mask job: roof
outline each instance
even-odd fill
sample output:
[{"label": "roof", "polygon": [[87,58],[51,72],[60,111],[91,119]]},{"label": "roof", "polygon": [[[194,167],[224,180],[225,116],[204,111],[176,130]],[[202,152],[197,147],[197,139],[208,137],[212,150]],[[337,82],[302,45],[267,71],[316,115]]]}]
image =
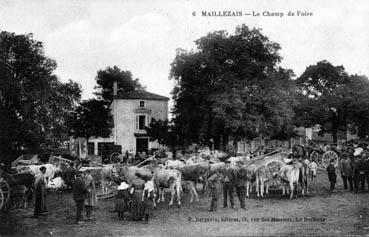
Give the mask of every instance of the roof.
[{"label": "roof", "polygon": [[167,101],[170,99],[167,97],[152,93],[142,90],[134,90],[136,91],[132,91],[119,94],[116,96],[114,96],[114,99],[137,99],[152,100],[156,100]]}]

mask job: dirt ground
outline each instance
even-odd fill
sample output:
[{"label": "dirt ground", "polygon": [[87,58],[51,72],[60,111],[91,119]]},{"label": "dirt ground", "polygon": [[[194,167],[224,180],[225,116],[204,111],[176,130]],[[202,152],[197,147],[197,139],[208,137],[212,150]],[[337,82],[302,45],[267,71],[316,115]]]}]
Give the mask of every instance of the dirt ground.
[{"label": "dirt ground", "polygon": [[325,172],[321,171],[316,179],[310,186],[311,197],[301,197],[291,200],[286,197],[281,198],[281,191],[272,192],[266,199],[257,199],[254,192],[252,197],[246,200],[247,210],[241,210],[237,199],[235,196],[236,210],[229,208],[223,208],[223,198],[220,199],[217,212],[208,212],[210,199],[206,196],[200,196],[200,202],[189,203],[189,194],[184,195],[182,208],[168,208],[169,192],[165,203],[160,203],[152,218],[147,222],[119,221],[114,210],[114,198],[99,201],[99,207],[93,214],[93,220],[82,225],[74,225],[75,206],[70,193],[56,192],[48,193],[48,205],[50,213],[45,217],[37,219],[31,218],[33,209],[12,209],[9,215],[2,217],[0,225],[0,236],[117,236],[128,235],[163,236],[229,235],[369,235],[369,223],[368,194],[356,194],[343,190],[342,180],[338,177],[337,189],[333,194],[329,194],[327,176]]}]

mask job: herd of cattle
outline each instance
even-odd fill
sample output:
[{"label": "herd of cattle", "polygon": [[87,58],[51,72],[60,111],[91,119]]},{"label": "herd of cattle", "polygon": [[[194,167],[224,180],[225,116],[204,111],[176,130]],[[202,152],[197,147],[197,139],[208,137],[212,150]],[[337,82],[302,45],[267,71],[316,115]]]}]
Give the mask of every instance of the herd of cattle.
[{"label": "herd of cattle", "polygon": [[[268,192],[270,187],[274,186],[283,187],[283,195],[290,192],[290,198],[297,197],[297,190],[300,186],[302,195],[308,195],[310,168],[308,160],[288,159],[288,157],[282,153],[277,153],[270,157],[266,156],[261,159],[251,159],[247,156],[231,157],[226,158],[227,154],[216,152],[211,154],[208,150],[204,150],[185,158],[174,160],[168,159],[164,162],[160,162],[153,157],[143,166],[134,166],[118,164],[112,164],[90,167],[79,167],[79,171],[84,172],[90,172],[97,184],[100,184],[102,194],[108,194],[123,180],[129,183],[139,173],[141,177],[147,181],[152,181],[159,198],[157,202],[164,201],[164,193],[166,189],[170,189],[171,199],[168,205],[172,206],[176,196],[179,207],[181,204],[181,197],[184,189],[189,191],[191,196],[190,202],[193,202],[194,196],[198,202],[200,200],[196,189],[198,183],[202,183],[202,191],[204,192],[207,188],[207,178],[216,173],[221,176],[231,174],[235,177],[242,180],[246,187],[247,198],[254,189],[259,197],[264,197]],[[17,175],[13,175],[9,181],[15,194],[21,195],[22,200],[26,200],[29,195],[34,177],[40,170],[41,165],[17,166]],[[46,168],[46,175],[49,189],[58,189],[63,188],[64,184],[61,173],[63,169],[60,165],[44,164]]]}]

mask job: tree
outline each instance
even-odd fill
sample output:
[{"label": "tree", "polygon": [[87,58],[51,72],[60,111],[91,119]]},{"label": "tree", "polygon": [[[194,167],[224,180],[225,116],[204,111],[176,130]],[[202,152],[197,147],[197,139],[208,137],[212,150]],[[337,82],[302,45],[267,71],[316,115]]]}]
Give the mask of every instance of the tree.
[{"label": "tree", "polygon": [[176,128],[173,123],[171,123],[167,120],[158,120],[152,119],[151,124],[150,122],[149,127],[145,127],[145,129],[151,141],[158,141],[159,144],[169,147],[173,154],[173,155],[174,160],[176,156],[176,151],[178,147],[182,144],[180,138],[179,134],[177,133]]},{"label": "tree", "polygon": [[0,34],[0,103],[1,117],[0,151],[7,153],[17,150],[23,147],[33,150],[37,150],[41,144],[51,144],[53,141],[62,140],[66,137],[60,135],[67,132],[67,124],[68,116],[80,99],[81,89],[77,83],[70,81],[67,83],[63,83],[54,75],[54,71],[57,65],[55,61],[45,56],[42,42],[33,39],[33,34],[23,34],[17,35],[3,30]]},{"label": "tree", "polygon": [[296,107],[296,121],[302,124],[299,125],[311,126],[316,124],[320,124],[322,129],[321,133],[327,132],[332,133],[334,143],[337,143],[337,135],[339,130],[346,130],[347,120],[346,114],[341,105],[342,101],[337,100],[337,89],[346,85],[349,81],[349,77],[343,66],[334,66],[330,63],[326,61],[322,61],[314,65],[310,65],[297,80],[297,86],[299,94],[299,103]]},{"label": "tree", "polygon": [[144,87],[140,84],[139,79],[133,79],[132,73],[128,70],[126,71],[122,70],[116,66],[108,67],[103,70],[99,70],[97,73],[96,79],[97,86],[94,88],[97,90],[95,93],[99,98],[109,102],[113,99],[113,85],[114,81],[117,81],[118,90],[121,92],[126,92],[139,89],[144,89]]},{"label": "tree", "polygon": [[293,94],[292,71],[281,68],[277,66],[281,59],[278,52],[280,48],[279,44],[271,41],[257,29],[250,29],[244,25],[237,27],[233,36],[224,31],[216,31],[195,41],[197,49],[189,52],[179,49],[173,62],[170,77],[175,80],[175,87],[172,92],[174,103],[173,115],[175,124],[180,128],[180,132],[188,142],[214,139],[217,146],[226,144],[229,135],[236,139],[245,137],[250,139],[260,136],[272,135],[283,128],[288,127],[293,117],[292,105],[294,101],[290,99]]},{"label": "tree", "polygon": [[91,100],[83,101],[76,109],[72,121],[72,125],[70,128],[69,135],[76,137],[83,137],[89,140],[89,138],[93,136],[98,137],[110,137],[113,126],[113,120],[109,109],[106,109],[104,101],[93,99],[89,99]]},{"label": "tree", "polygon": [[369,81],[367,77],[358,75],[353,75],[348,78],[348,82],[340,86],[335,90],[336,99],[336,105],[339,109],[344,115],[346,123],[352,126],[347,126],[350,128],[357,128],[357,130],[359,137],[364,139],[369,137]]}]

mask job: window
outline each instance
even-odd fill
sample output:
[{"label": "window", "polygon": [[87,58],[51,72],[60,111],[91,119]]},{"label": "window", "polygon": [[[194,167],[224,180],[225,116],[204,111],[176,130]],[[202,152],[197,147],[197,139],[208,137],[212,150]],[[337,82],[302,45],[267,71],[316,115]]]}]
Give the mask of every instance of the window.
[{"label": "window", "polygon": [[140,101],[139,107],[142,108],[146,107],[145,106],[145,101]]},{"label": "window", "polygon": [[138,125],[137,123],[136,121],[136,126],[137,128],[137,124],[138,126],[138,130],[144,130],[146,123],[146,116],[144,115],[139,115],[138,117]]}]

